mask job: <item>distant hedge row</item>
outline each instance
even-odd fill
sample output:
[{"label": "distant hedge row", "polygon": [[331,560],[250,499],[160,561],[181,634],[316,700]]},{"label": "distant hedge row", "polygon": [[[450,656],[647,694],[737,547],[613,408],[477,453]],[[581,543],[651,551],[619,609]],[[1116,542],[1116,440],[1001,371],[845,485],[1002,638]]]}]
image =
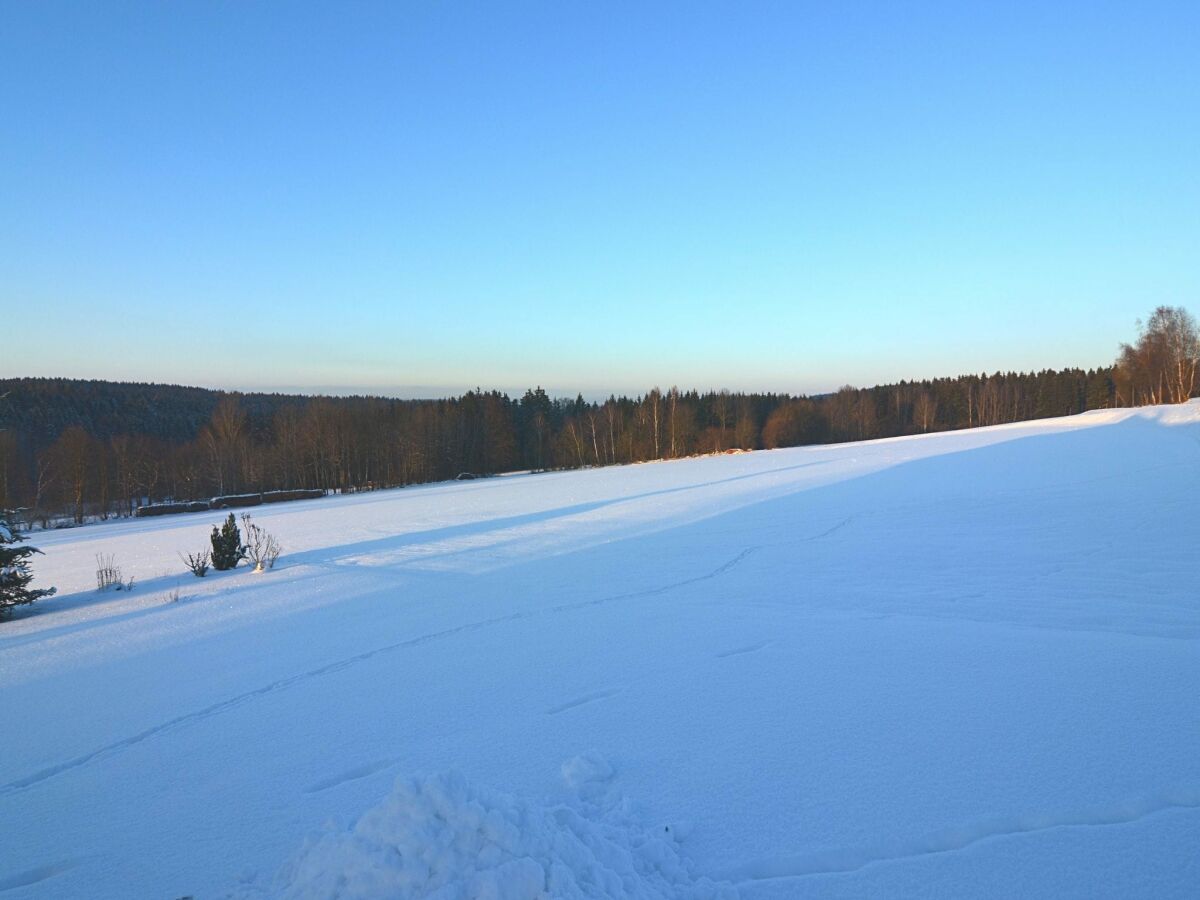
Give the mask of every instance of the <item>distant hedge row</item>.
[{"label": "distant hedge row", "polygon": [[135,512],[135,517],[147,517],[232,508],[248,507],[266,504],[324,497],[326,493],[323,489],[296,489],[221,496],[199,501],[159,503],[139,507]]}]

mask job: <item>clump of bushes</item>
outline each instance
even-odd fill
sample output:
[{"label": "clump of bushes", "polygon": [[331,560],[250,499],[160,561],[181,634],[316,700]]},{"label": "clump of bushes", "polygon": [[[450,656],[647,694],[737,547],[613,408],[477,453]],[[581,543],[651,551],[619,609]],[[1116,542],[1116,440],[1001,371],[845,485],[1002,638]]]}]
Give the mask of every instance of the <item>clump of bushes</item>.
[{"label": "clump of bushes", "polygon": [[252,520],[250,514],[243,514],[240,519],[245,530],[245,543],[235,515],[231,512],[221,526],[214,525],[210,537],[211,549],[195,554],[179,555],[187,567],[196,577],[205,577],[210,566],[219,572],[234,569],[243,560],[247,560],[256,573],[273,568],[281,552],[281,546],[276,538]]}]

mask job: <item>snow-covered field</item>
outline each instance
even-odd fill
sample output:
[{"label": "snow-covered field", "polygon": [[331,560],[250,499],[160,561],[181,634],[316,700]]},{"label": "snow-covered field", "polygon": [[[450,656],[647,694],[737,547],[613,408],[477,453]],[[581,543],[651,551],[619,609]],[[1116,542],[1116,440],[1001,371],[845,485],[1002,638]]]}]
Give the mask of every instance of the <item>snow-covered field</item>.
[{"label": "snow-covered field", "polygon": [[[60,594],[0,625],[0,713],[5,758],[0,786],[0,892],[5,900],[38,897],[738,897],[1195,897],[1200,891],[1200,404],[1117,411],[960,433],[438,485],[252,510],[285,547],[276,570],[190,576],[176,554],[203,548],[217,513],[123,522],[39,536],[38,584],[57,584]],[[94,592],[95,554],[108,553],[136,584],[133,594]]]}]

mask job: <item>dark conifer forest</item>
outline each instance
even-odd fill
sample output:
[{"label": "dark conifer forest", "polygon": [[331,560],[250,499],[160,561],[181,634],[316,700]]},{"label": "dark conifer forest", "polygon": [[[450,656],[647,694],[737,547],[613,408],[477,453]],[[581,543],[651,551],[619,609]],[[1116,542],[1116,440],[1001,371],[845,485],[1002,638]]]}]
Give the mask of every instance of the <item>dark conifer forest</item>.
[{"label": "dark conifer forest", "polygon": [[630,463],[709,453],[869,439],[1066,415],[1119,403],[1113,369],[1000,373],[894,384],[811,397],[655,388],[636,398],[612,396],[603,402],[551,397],[538,387],[518,398],[480,390],[440,401],[223,392],[192,387],[40,378],[0,379],[0,508],[22,509],[25,521],[42,525],[132,514],[138,506],[168,500],[183,501],[235,493],[303,489],[359,491],[519,470],[547,470]]},{"label": "dark conifer forest", "polygon": [[971,375],[860,388],[848,387],[820,396],[653,388],[637,398],[611,396],[603,402],[550,397],[540,386],[518,398],[478,389],[446,400],[409,400],[227,392],[191,387],[43,378],[0,379],[0,509],[18,510],[18,520],[30,525],[79,524],[91,519],[131,515],[146,505],[268,492],[369,490],[525,470],[538,471],[624,464],[704,454],[874,439],[1070,415],[1093,409],[1187,400],[1195,393],[1200,346],[1195,320],[1183,308],[1159,307],[1110,368]]}]

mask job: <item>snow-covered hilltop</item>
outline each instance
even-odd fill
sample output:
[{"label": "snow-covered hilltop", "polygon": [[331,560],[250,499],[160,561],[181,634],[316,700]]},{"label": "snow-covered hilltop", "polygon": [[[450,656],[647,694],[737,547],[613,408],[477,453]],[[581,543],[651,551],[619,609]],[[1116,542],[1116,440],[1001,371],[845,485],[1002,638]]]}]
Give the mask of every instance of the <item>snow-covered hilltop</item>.
[{"label": "snow-covered hilltop", "polygon": [[[575,472],[514,476],[312,501],[254,511],[284,547],[274,571],[187,574],[178,555],[202,549],[220,512],[122,522],[37,536],[36,584],[60,591],[0,625],[0,716],[8,740],[0,793],[0,892],[9,897],[431,896],[826,897],[901,896],[1194,897],[1200,856],[1200,403],[1180,406],[1108,411],[972,431]],[[134,591],[96,593],[96,554],[111,555]]]}]

